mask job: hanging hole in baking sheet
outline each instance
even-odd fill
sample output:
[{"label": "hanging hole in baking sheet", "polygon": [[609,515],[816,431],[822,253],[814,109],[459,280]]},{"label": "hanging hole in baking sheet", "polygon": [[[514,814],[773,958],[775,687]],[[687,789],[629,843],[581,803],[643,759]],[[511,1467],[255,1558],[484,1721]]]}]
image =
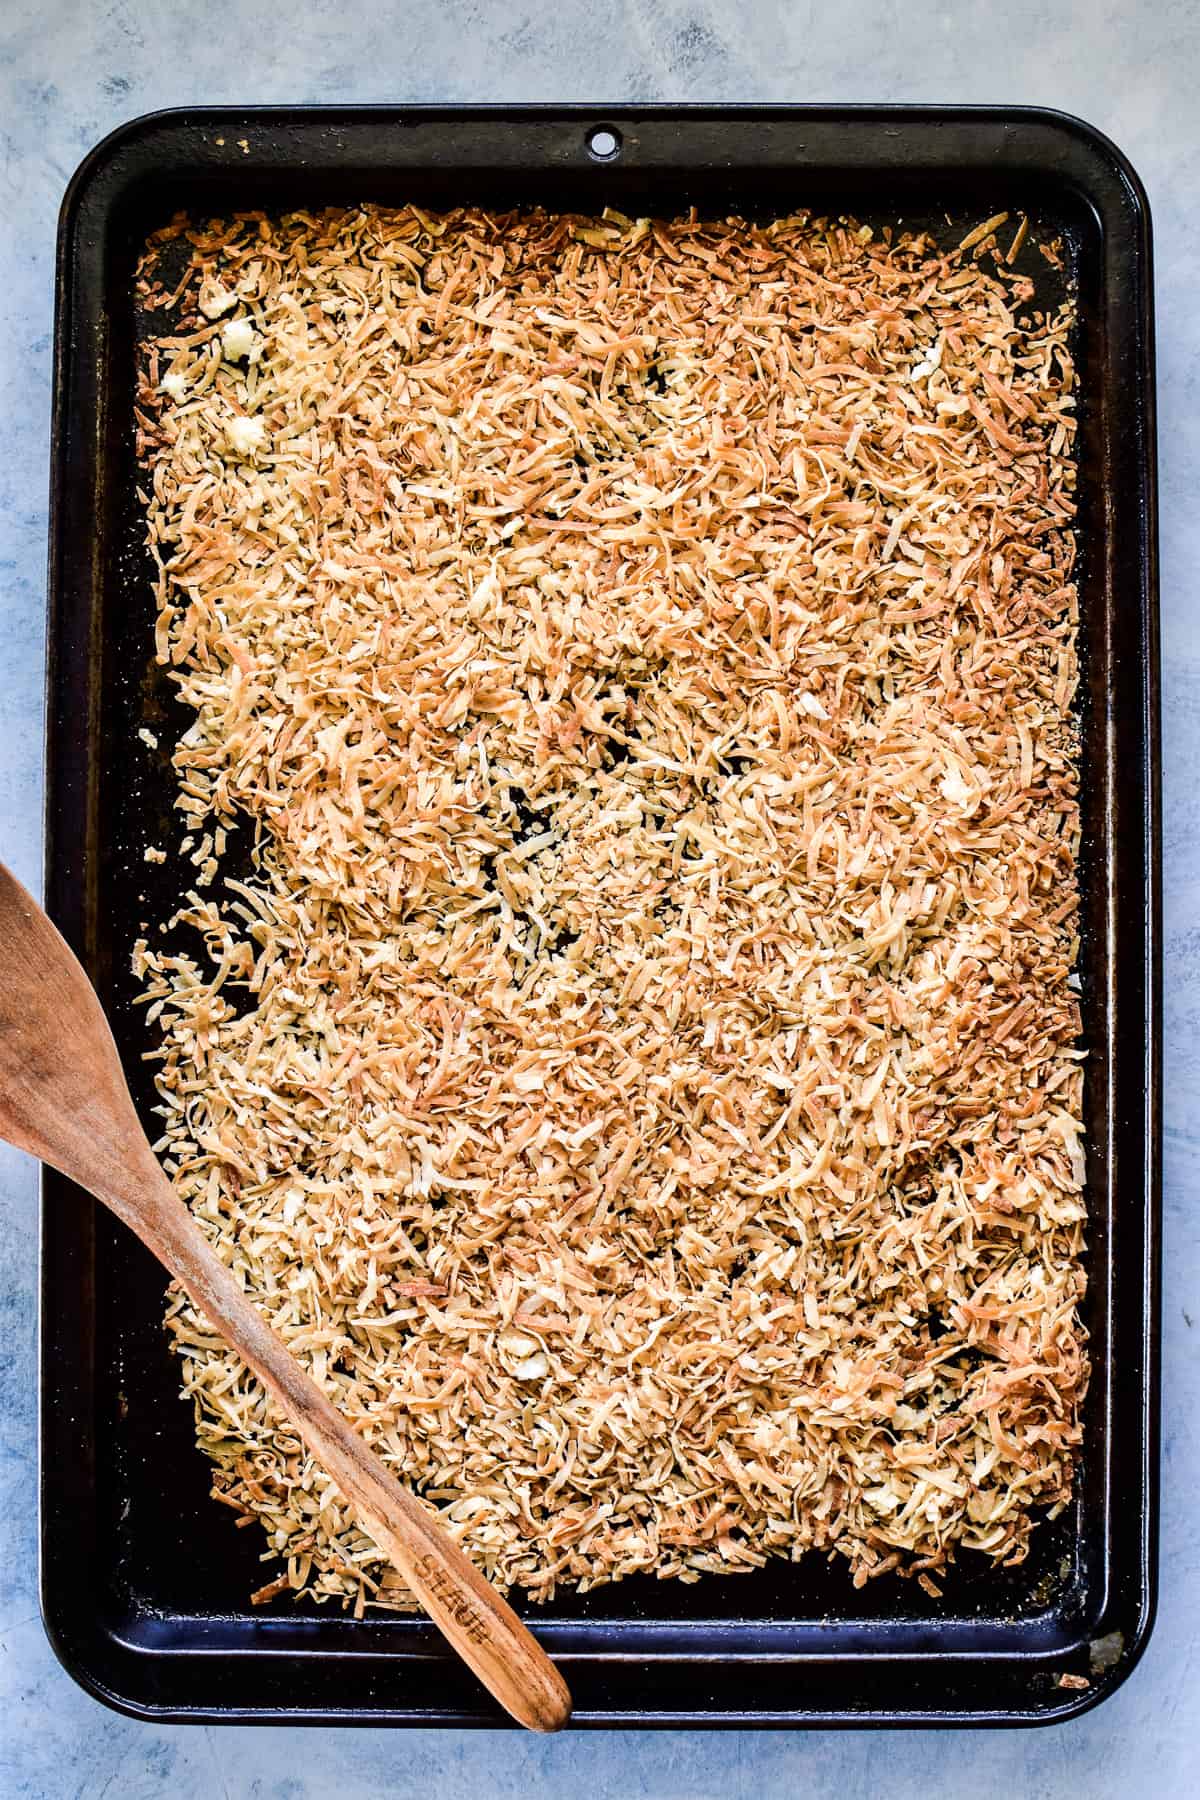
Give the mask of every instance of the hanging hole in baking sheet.
[{"label": "hanging hole in baking sheet", "polygon": [[597,126],[590,129],[586,136],[586,144],[589,153],[594,160],[606,162],[615,160],[620,153],[621,145],[620,135],[614,128],[607,126]]}]

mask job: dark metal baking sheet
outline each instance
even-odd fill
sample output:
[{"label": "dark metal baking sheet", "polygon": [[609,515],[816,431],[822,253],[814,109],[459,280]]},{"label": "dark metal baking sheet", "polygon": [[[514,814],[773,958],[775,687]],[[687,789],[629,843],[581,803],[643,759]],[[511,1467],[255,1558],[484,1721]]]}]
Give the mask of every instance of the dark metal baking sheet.
[{"label": "dark metal baking sheet", "polygon": [[[1145,193],[1119,151],[1079,121],[1032,109],[706,108],[220,109],[152,115],[123,128],[87,157],[64,199],[59,243],[49,593],[47,904],[107,1001],[141,1108],[150,1123],[149,1031],[133,1000],[128,953],[143,921],[166,917],[178,897],[177,874],[141,860],[171,811],[170,765],[137,739],[139,725],[156,725],[169,744],[177,705],[152,658],[152,600],[141,536],[133,452],[134,262],[147,234],[183,207],[199,218],[258,208],[382,201],[666,213],[773,215],[806,207],[956,230],[998,209],[1029,211],[1035,229],[1024,253],[1042,305],[1061,297],[1062,280],[1034,250],[1036,237],[1061,236],[1078,296],[1081,442],[1084,1016],[1087,1062],[1089,1323],[1094,1361],[1083,1461],[1073,1505],[1035,1533],[1029,1560],[1009,1571],[963,1555],[938,1600],[891,1576],[854,1591],[843,1566],[815,1558],[688,1586],[640,1578],[528,1613],[572,1682],[577,1724],[718,1725],[1033,1723],[1069,1717],[1113,1690],[1137,1660],[1153,1620],[1156,1523],[1159,1115],[1158,673],[1150,225]],[[161,1323],[164,1276],[133,1238],[68,1183],[44,1178],[42,1358],[42,1598],[46,1624],[63,1663],[95,1694],[133,1715],[182,1720],[500,1724],[497,1711],[424,1620],[245,1603],[262,1578],[261,1536],[208,1499],[208,1478]],[[617,134],[617,155],[599,162],[587,142],[596,124]],[[1064,1673],[1088,1678],[1087,1689],[1058,1685]]]}]

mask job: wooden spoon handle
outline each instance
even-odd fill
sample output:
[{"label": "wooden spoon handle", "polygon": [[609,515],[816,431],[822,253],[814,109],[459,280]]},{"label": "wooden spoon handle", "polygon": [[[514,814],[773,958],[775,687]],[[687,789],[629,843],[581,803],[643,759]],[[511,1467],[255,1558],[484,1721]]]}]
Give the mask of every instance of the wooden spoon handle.
[{"label": "wooden spoon handle", "polygon": [[143,1240],[264,1384],[353,1509],[363,1527],[392,1561],[451,1644],[513,1717],[534,1730],[553,1731],[565,1724],[572,1708],[568,1689],[546,1653],[424,1506],[398,1483],[305,1373],[217,1258],[156,1160],[138,1121],[104,1011],[84,971],[48,917],[0,864],[0,1135],[48,1162],[97,1196]]},{"label": "wooden spoon handle", "polygon": [[[213,1252],[156,1163],[130,1178],[129,1190],[102,1195],[179,1281],[193,1302],[259,1377],[354,1511],[359,1522],[402,1575],[448,1640],[498,1701],[521,1725],[549,1733],[565,1725],[572,1709],[569,1691],[554,1665],[516,1615],[419,1500],[403,1488],[303,1370]],[[147,1196],[145,1184],[156,1180],[160,1191]]]}]

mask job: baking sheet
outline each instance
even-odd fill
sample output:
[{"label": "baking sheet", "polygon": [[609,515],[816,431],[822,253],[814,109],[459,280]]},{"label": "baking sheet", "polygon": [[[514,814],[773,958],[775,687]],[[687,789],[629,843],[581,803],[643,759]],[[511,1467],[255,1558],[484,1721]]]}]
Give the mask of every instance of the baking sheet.
[{"label": "baking sheet", "polygon": [[[127,964],[142,923],[169,917],[187,877],[141,860],[168,820],[176,786],[166,749],[188,719],[153,660],[153,609],[133,456],[134,263],[148,233],[182,208],[203,219],[245,209],[378,202],[640,212],[774,215],[808,207],[937,230],[951,242],[993,210],[1029,211],[1032,231],[1021,261],[1049,307],[1075,282],[1079,307],[1083,789],[1083,1006],[1088,1065],[1089,1324],[1094,1367],[1075,1502],[1035,1533],[1030,1559],[1011,1571],[962,1554],[937,1599],[893,1576],[853,1590],[843,1563],[816,1559],[688,1585],[641,1578],[525,1611],[571,1680],[578,1724],[1029,1723],[1068,1715],[1112,1689],[1135,1661],[1152,1619],[1157,1440],[1158,1050],[1157,649],[1149,217],[1138,182],[1113,148],[1080,124],[1047,113],[974,109],[656,109],[625,113],[578,109],[296,109],[164,114],[133,123],[91,154],[65,200],[60,241],[50,581],[47,904],[101,987],[147,1124],[154,1092],[143,1054],[153,1043]],[[61,1657],[84,1684],[126,1710],[167,1718],[500,1724],[500,1715],[421,1618],[348,1616],[286,1600],[251,1610],[246,1596],[264,1580],[261,1535],[215,1503],[162,1325],[163,1274],[137,1243],[60,1177],[46,1175],[44,1230],[42,1539],[44,1614]],[[598,161],[588,142],[597,125],[613,131],[617,155]],[[1036,250],[1044,238],[1062,237],[1067,265],[1058,273]],[[163,740],[157,753],[136,736],[146,724]]]}]

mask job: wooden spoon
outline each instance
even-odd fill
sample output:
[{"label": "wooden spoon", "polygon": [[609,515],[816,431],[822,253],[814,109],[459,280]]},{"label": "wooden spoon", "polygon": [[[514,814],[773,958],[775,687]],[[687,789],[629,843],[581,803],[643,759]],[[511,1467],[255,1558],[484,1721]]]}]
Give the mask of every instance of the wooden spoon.
[{"label": "wooden spoon", "polygon": [[137,1119],[112,1035],[96,994],[66,942],[24,888],[0,864],[0,1136],[50,1164],[101,1200],[145,1243],[265,1386],[353,1509],[358,1521],[400,1573],[457,1652],[514,1718],[534,1730],[552,1732],[565,1725],[572,1709],[568,1688],[545,1651],[421,1503],[400,1485],[297,1363],[215,1255],[159,1165]]}]

